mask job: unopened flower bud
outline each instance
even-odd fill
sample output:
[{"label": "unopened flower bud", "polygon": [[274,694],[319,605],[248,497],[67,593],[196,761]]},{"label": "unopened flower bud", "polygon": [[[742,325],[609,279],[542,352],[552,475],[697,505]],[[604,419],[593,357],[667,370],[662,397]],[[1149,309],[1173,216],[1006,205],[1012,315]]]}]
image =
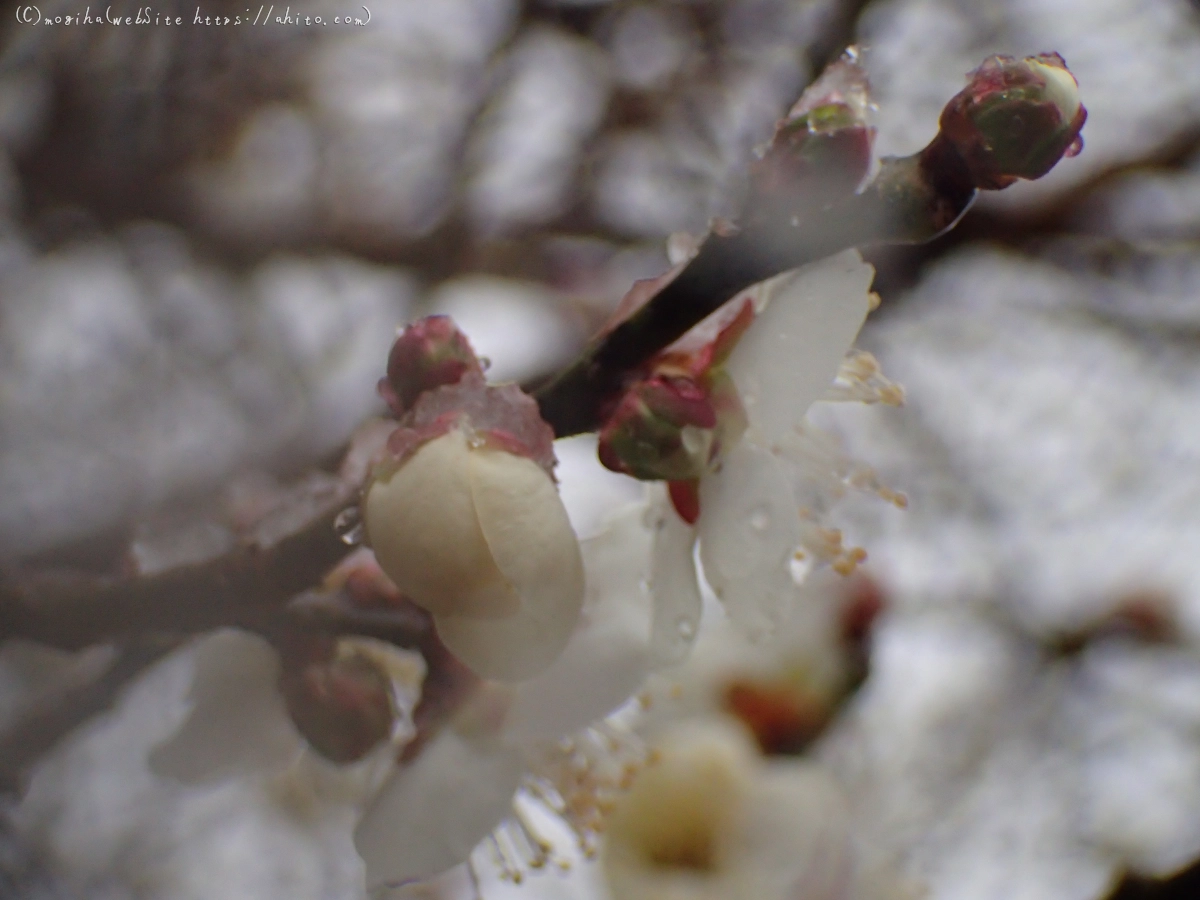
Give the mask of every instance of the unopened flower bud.
[{"label": "unopened flower bud", "polygon": [[394,719],[390,679],[378,663],[362,652],[350,651],[345,653],[317,654],[315,658],[304,659],[285,652],[280,687],[289,713],[297,728],[315,750],[334,763],[347,764],[359,760],[391,735]]},{"label": "unopened flower bud", "polygon": [[632,384],[620,398],[599,433],[599,459],[607,468],[644,480],[664,480],[675,484],[694,481],[708,472],[723,449],[733,445],[746,428],[746,417],[736,385],[725,371],[723,364],[755,317],[753,302],[745,301],[720,326],[715,335],[705,332],[698,347],[686,338],[658,356],[646,376]]},{"label": "unopened flower bud", "polygon": [[411,408],[421,393],[444,385],[455,384],[468,372],[481,372],[482,368],[466,337],[448,316],[434,314],[409,325],[397,337],[389,354],[386,378],[380,380],[379,391],[398,417]]},{"label": "unopened flower bud", "polygon": [[684,377],[655,376],[631,386],[620,401],[599,434],[599,458],[607,468],[645,480],[676,480],[697,478],[707,470],[714,452],[717,415],[706,389],[692,379]]},{"label": "unopened flower bud", "polygon": [[404,595],[433,614],[438,635],[450,650],[480,676],[502,680],[524,680],[549,665],[563,650],[578,618],[583,598],[583,570],[579,546],[552,477],[536,460],[520,454],[513,443],[493,440],[462,422],[423,443],[401,462],[382,465],[366,493],[362,509],[367,536],[381,567]]},{"label": "unopened flower bud", "polygon": [[848,52],[825,70],[808,88],[776,128],[774,138],[752,172],[756,193],[768,203],[782,192],[789,194],[805,193],[806,205],[817,205],[853,191],[863,179],[871,165],[871,148],[875,138],[875,129],[866,124],[870,87],[856,53]]},{"label": "unopened flower bud", "polygon": [[800,219],[819,212],[822,207],[854,192],[870,169],[875,129],[868,125],[869,83],[855,51],[851,50],[827,68],[805,91],[777,128],[772,140],[751,172],[753,196],[751,206],[769,215]]},{"label": "unopened flower bud", "polygon": [[943,138],[952,144],[970,171],[976,187],[987,189],[1002,189],[1018,179],[1035,179],[1044,176],[1064,156],[1075,156],[1083,146],[1080,132],[1088,115],[1080,100],[1078,84],[1060,55],[1053,53],[1019,59],[1006,56],[992,56],[968,76],[968,85],[945,106],[939,122]]}]

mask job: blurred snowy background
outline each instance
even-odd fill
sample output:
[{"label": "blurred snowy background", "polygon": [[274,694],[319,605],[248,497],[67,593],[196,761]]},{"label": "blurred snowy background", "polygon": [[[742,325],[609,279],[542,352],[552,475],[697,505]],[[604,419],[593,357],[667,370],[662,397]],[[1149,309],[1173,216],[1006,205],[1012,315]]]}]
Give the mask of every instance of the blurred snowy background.
[{"label": "blurred snowy background", "polygon": [[[930,900],[1050,900],[1190,896],[1187,869],[1200,855],[1200,5],[1182,0],[524,0],[378,0],[368,27],[208,27],[190,24],[195,3],[162,3],[184,26],[22,26],[5,0],[0,34],[0,563],[101,568],[160,517],[182,517],[237,476],[286,477],[332,460],[355,424],[380,407],[373,389],[397,323],[429,311],[451,312],[501,379],[536,380],[567,358],[635,280],[665,269],[665,237],[721,214],[752,150],[817,69],[851,39],[863,43],[875,88],[881,153],[912,153],[934,135],[939,109],[987,54],[1059,51],[1077,75],[1088,116],[1085,151],[1043,180],[983,198],[953,235],[928,247],[873,251],[883,303],[860,340],[908,390],[905,409],[831,407],[815,414],[910,502],[903,512],[867,498],[846,503],[841,517],[887,603],[873,636],[869,678],[814,749],[845,784],[857,833]],[[349,838],[352,811],[334,797],[288,801],[232,786],[199,793],[157,781],[145,768],[146,749],[178,725],[188,660],[177,656],[139,680],[115,712],[92,723],[45,762],[0,837],[0,897],[358,899],[361,875]],[[11,643],[0,650],[0,729],[62,669],[54,654]],[[573,898],[587,877],[548,874],[521,889],[531,896]],[[292,13],[329,16],[359,11],[332,0],[300,0]],[[76,2],[45,2],[42,15],[80,15]],[[228,0],[200,4],[204,14],[241,12]]]}]

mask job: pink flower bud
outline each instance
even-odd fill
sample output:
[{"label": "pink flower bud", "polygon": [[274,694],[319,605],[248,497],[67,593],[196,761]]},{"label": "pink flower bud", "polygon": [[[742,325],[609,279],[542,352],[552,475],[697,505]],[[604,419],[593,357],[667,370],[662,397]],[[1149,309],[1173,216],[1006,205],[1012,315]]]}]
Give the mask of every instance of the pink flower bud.
[{"label": "pink flower bud", "polygon": [[297,728],[315,750],[334,763],[345,764],[357,761],[390,736],[393,727],[394,715],[389,677],[377,663],[361,652],[338,653],[331,647],[302,648],[297,646],[285,649],[280,686],[289,713]]},{"label": "pink flower bud", "polygon": [[800,216],[817,212],[824,206],[854,192],[870,169],[875,129],[867,124],[869,85],[865,72],[858,63],[856,52],[849,52],[829,66],[819,78],[809,86],[778,127],[770,144],[752,170],[753,208],[773,210],[775,215]]},{"label": "pink flower bud", "polygon": [[599,458],[607,468],[644,480],[693,481],[710,470],[722,447],[732,446],[746,428],[745,414],[735,385],[723,369],[723,363],[755,317],[753,301],[746,301],[737,306],[737,312],[713,323],[715,335],[706,327],[697,328],[656,358],[647,376],[633,383],[613,408],[599,434]]},{"label": "pink flower bud", "polygon": [[407,412],[422,393],[441,386],[456,384],[468,372],[482,373],[482,368],[466,337],[448,316],[434,315],[410,324],[398,335],[389,354],[386,377],[379,382],[379,391],[397,417]]},{"label": "pink flower bud", "polygon": [[645,480],[673,480],[697,478],[707,470],[713,454],[717,416],[707,390],[693,379],[681,376],[656,375],[633,385],[620,400],[599,435],[599,458],[606,467]]},{"label": "pink flower bud", "polygon": [[945,106],[939,122],[943,138],[951,143],[967,166],[977,187],[984,189],[1002,189],[1017,180],[1042,178],[1064,156],[1075,156],[1083,146],[1080,132],[1088,115],[1080,100],[1077,83],[1060,55],[1053,53],[1020,59],[1004,56],[992,56],[968,76],[968,85]]}]

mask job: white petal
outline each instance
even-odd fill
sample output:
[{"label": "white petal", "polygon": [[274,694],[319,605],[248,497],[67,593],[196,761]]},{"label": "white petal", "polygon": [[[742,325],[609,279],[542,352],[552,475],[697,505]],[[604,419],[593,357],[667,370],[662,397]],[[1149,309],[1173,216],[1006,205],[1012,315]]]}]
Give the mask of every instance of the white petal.
[{"label": "white petal", "polygon": [[650,510],[656,528],[650,582],[654,602],[651,636],[651,664],[656,668],[680,663],[685,659],[698,633],[703,604],[694,559],[696,529],[685,523],[664,499]]},{"label": "white petal", "polygon": [[497,567],[521,600],[518,612],[503,619],[475,619],[462,616],[435,616],[439,636],[455,655],[482,677],[513,682],[529,678],[546,669],[562,653],[578,621],[584,594],[583,565],[579,545],[555,486],[547,474],[533,461],[500,451],[480,450],[470,453],[470,484],[478,521]]},{"label": "white petal", "polygon": [[789,567],[800,536],[800,523],[789,481],[779,462],[770,452],[742,440],[723,461],[718,471],[702,480],[700,495],[701,516],[699,520],[700,556],[707,580],[735,623],[753,635],[760,635],[776,627],[797,589]]},{"label": "white petal", "polygon": [[767,304],[731,354],[725,366],[739,390],[751,426],[773,444],[803,418],[809,406],[824,395],[836,377],[844,355],[851,346],[869,311],[869,289],[875,272],[871,266],[864,263],[856,250],[848,250],[780,277],[772,286]]},{"label": "white petal", "polygon": [[477,453],[468,447],[466,435],[458,428],[428,442],[389,477],[377,479],[368,490],[364,506],[364,517],[368,539],[382,568],[404,594],[436,615],[508,616],[516,612],[520,601],[497,567],[477,517],[470,473],[472,460]]},{"label": "white petal", "polygon": [[638,690],[649,672],[651,599],[647,583],[652,533],[645,523],[645,504],[634,504],[615,516],[601,533],[581,544],[587,580],[586,596],[580,622],[562,656],[540,675],[519,685],[505,725],[506,739],[557,738],[571,733],[611,713]]},{"label": "white petal", "polygon": [[178,733],[150,753],[149,761],[152,771],[188,783],[205,783],[237,776],[277,773],[289,767],[302,752],[306,744],[292,724],[277,685],[281,665],[276,651],[262,638],[242,631],[224,630],[200,640],[195,650],[195,672],[189,698],[193,708]]},{"label": "white petal", "polygon": [[448,728],[408,766],[397,770],[385,783],[354,831],[355,846],[366,865],[368,886],[432,876],[465,861],[473,848],[510,814],[512,800],[524,767],[518,753],[499,744],[470,741]]},{"label": "white petal", "polygon": [[555,471],[559,484],[559,492],[577,535],[582,539],[599,534],[610,519],[627,505],[638,502],[642,498],[644,483],[605,468],[599,461],[597,451],[597,435],[585,434],[554,441],[554,451],[559,462]]}]

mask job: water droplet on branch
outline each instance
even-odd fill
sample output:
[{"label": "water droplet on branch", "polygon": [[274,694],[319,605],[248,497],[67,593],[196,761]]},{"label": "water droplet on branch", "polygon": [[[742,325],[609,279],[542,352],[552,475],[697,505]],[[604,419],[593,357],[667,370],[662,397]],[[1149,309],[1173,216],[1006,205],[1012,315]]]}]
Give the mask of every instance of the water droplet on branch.
[{"label": "water droplet on branch", "polygon": [[361,514],[358,506],[353,506],[345,509],[337,516],[334,522],[334,528],[343,543],[349,546],[356,546],[362,543],[365,531],[361,518]]}]

